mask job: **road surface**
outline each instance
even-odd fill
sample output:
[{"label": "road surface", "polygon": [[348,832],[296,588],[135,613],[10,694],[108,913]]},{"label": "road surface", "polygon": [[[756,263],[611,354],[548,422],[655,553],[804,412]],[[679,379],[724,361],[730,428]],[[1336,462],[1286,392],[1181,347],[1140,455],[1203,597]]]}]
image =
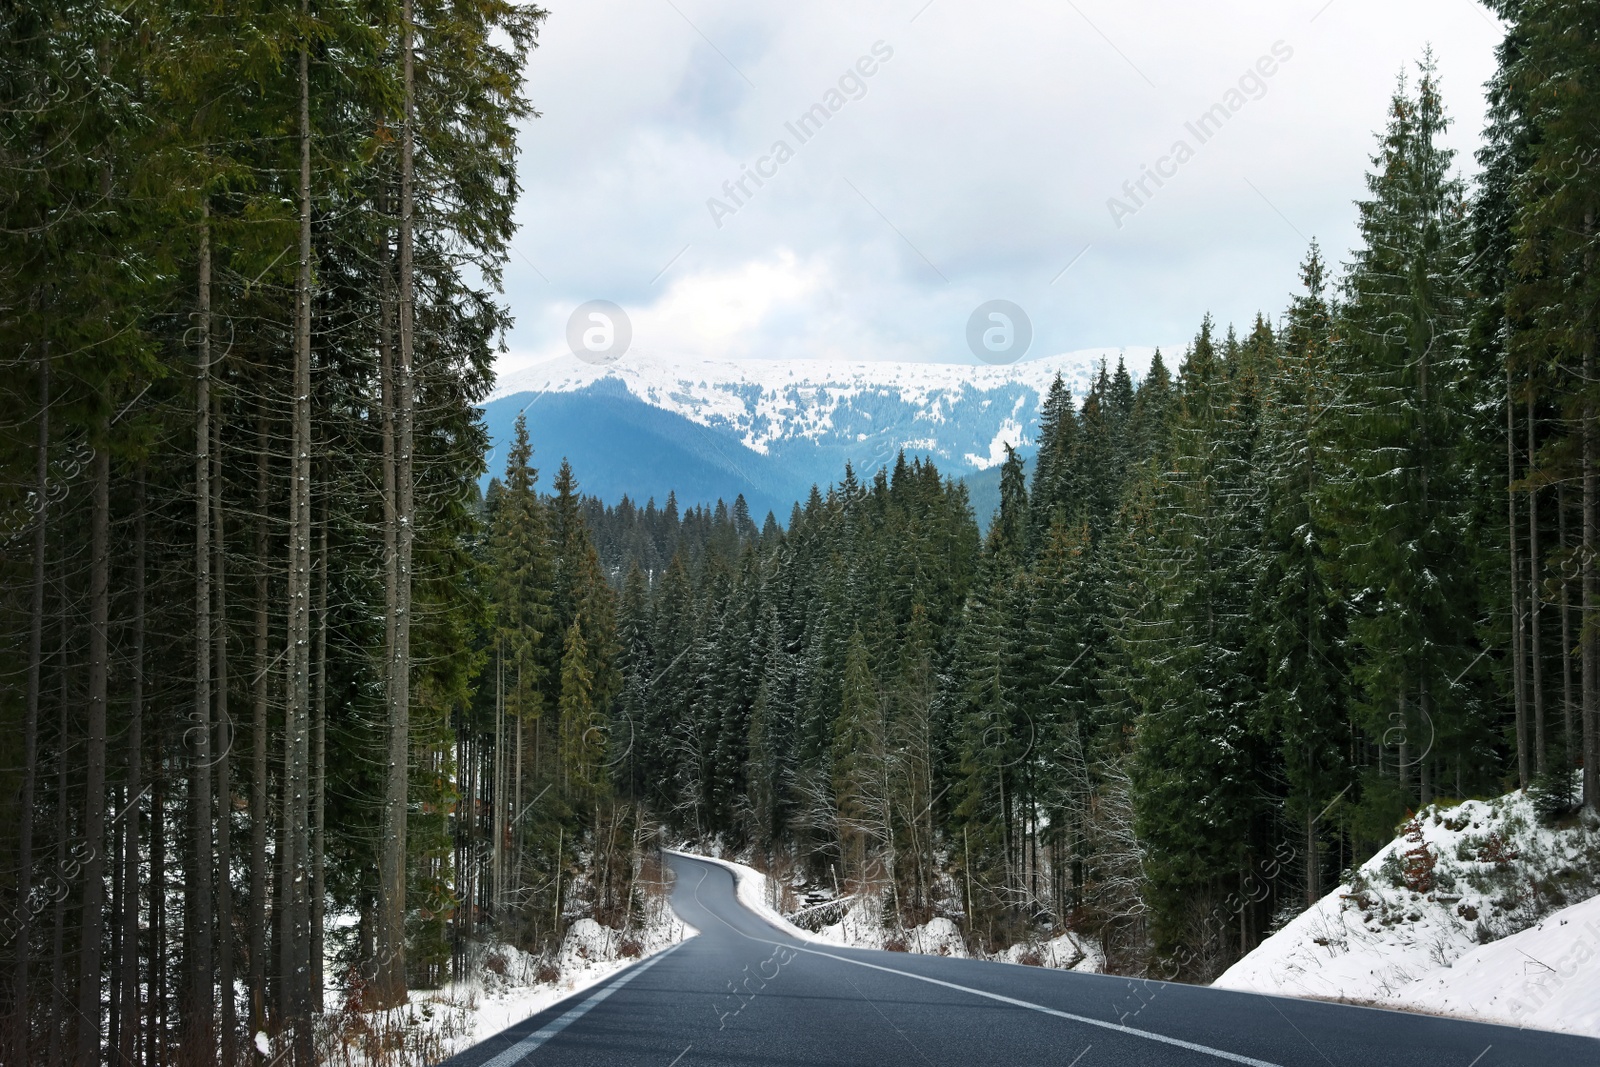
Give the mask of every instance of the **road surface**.
[{"label": "road surface", "polygon": [[717,865],[673,855],[673,908],[700,934],[664,953],[651,957],[446,1061],[449,1067],[645,1067],[869,1065],[1119,1067],[1221,1067],[1227,1064],[1284,1067],[1509,1067],[1600,1067],[1600,1040],[1356,1007],[976,961],[836,948],[796,941],[737,903],[732,873]]}]

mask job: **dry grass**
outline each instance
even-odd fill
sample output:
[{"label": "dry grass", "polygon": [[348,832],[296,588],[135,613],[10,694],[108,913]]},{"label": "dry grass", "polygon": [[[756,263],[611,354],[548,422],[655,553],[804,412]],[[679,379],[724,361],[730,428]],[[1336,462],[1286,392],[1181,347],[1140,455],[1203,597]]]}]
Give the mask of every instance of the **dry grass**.
[{"label": "dry grass", "polygon": [[323,1015],[317,1036],[319,1061],[332,1067],[429,1067],[444,1058],[453,1041],[471,1031],[475,999],[470,993],[457,999],[444,994],[429,995],[392,1010],[365,1011],[353,1002]]}]

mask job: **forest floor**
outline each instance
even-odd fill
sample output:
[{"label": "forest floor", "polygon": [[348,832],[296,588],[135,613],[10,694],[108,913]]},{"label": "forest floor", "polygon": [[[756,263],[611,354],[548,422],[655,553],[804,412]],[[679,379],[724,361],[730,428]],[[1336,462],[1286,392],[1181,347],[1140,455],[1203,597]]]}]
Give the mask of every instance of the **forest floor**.
[{"label": "forest floor", "polygon": [[[474,977],[436,992],[442,1004],[467,1003],[470,1024],[457,1030],[442,1051],[444,1057],[473,1046],[574,993],[596,985],[628,965],[660,952],[697,932],[672,918],[669,912],[662,922],[650,923],[630,936],[603,926],[591,919],[579,919],[568,929],[552,973],[547,961],[504,944],[481,946]],[[432,994],[419,994],[426,1002]]]},{"label": "forest floor", "polygon": [[687,855],[719,863],[734,873],[740,902],[800,940],[841,946],[979,959],[1092,973],[1104,971],[1104,958],[1094,941],[1071,932],[1012,944],[995,953],[978,952],[966,944],[955,921],[938,915],[926,923],[900,930],[883,923],[885,891],[870,888],[849,894],[806,884],[798,874],[768,875],[752,865],[715,854],[719,849],[705,849],[686,844],[677,850]]},{"label": "forest floor", "polygon": [[1553,821],[1540,816],[1532,799],[1520,791],[1487,801],[1443,802],[1426,807],[1351,878],[1261,944],[1213,983],[1221,988],[1351,1002],[1600,1036],[1600,1000],[1594,997],[1592,977],[1600,956],[1600,828],[1571,815]]},{"label": "forest floor", "polygon": [[[664,880],[643,892],[642,917],[625,930],[612,929],[584,916],[569,924],[559,950],[549,956],[526,952],[510,944],[491,941],[472,946],[467,963],[467,979],[429,990],[413,990],[408,1005],[384,1013],[346,1009],[329,1011],[319,1039],[324,1062],[334,1067],[428,1067],[484,1040],[575,993],[598,984],[632,963],[663,951],[698,932],[677,919],[668,902],[670,883]],[[339,1002],[331,992],[329,1004]]]}]

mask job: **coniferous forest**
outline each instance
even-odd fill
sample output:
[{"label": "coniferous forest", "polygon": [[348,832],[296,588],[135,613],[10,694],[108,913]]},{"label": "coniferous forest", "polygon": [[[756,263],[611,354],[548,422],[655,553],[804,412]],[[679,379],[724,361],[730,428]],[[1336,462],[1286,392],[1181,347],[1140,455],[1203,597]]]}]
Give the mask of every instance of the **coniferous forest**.
[{"label": "coniferous forest", "polygon": [[659,842],[717,843],[821,884],[882,889],[888,927],[952,918],[973,946],[1001,947],[1040,927],[1095,937],[1115,972],[1207,981],[1368,857],[1423,803],[1531,788],[1548,811],[1600,809],[1600,364],[1600,236],[1600,5],[1588,0],[1496,0],[1507,25],[1477,177],[1462,180],[1430,61],[1401,78],[1378,129],[1349,260],[1308,250],[1286,305],[1239,329],[1203,318],[1185,351],[1160,354],[1141,378],[1107,365],[1085,397],[1051,389],[1032,454],[1007,453],[995,514],[975,516],[964,487],[915,454],[815,489],[786,516],[752,516],[744,503],[597,502],[561,457],[533,457],[521,419],[502,468],[486,473],[482,404],[510,313],[498,288],[512,230],[518,126],[536,115],[522,82],[545,13],[504,0],[104,5],[0,0],[0,623],[0,1045],[5,1063],[310,1064],[325,1059],[330,998],[377,1011],[462,973],[474,945],[493,938],[543,952],[580,916],[622,927],[638,905],[641,864]]}]

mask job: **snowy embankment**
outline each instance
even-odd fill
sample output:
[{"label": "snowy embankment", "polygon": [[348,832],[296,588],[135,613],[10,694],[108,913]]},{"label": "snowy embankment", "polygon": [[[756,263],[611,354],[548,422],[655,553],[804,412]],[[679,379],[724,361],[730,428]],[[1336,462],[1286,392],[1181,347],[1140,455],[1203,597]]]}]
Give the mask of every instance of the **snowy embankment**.
[{"label": "snowy embankment", "polygon": [[[900,931],[884,927],[882,900],[875,894],[857,895],[831,909],[840,916],[838,921],[809,930],[791,920],[803,914],[806,908],[786,913],[781,909],[785,896],[779,883],[751,866],[724,858],[679,848],[678,854],[724,866],[734,874],[739,901],[773,926],[804,942],[844,947],[899,951],[964,958],[975,956],[967,948],[957,925],[949,918],[937,916],[923,924]],[[1103,959],[1094,943],[1068,932],[1052,939],[1013,945],[996,954],[978,957],[996,961],[1090,972],[1103,971]]]},{"label": "snowy embankment", "polygon": [[[429,990],[413,990],[407,1003],[396,1008],[369,1012],[360,1007],[361,991],[333,983],[327,993],[330,1010],[320,1018],[318,1037],[319,1059],[333,1067],[426,1067],[479,1043],[558,1002],[602,982],[628,966],[663,951],[699,932],[678,920],[667,901],[667,882],[639,879],[640,898],[623,930],[605,926],[590,916],[572,919],[557,950],[543,955],[524,952],[509,944],[491,942],[471,946],[464,980]],[[276,1052],[261,1034],[256,1043],[268,1056]]]},{"label": "snowy embankment", "polygon": [[1424,808],[1397,838],[1361,867],[1352,878],[1270,937],[1213,983],[1220,988],[1338,1000],[1600,1036],[1600,904],[1600,833],[1571,818],[1554,827],[1541,822],[1530,799],[1520,792],[1496,799]]},{"label": "snowy embankment", "polygon": [[464,1050],[567,997],[598,984],[629,965],[660,952],[698,932],[671,917],[630,933],[610,929],[589,918],[578,919],[569,928],[553,963],[504,944],[481,946],[471,969],[475,977],[437,990],[413,995],[413,1003],[438,1005],[442,1009],[466,1005],[470,1021],[451,1037],[444,1050],[447,1056]]}]

